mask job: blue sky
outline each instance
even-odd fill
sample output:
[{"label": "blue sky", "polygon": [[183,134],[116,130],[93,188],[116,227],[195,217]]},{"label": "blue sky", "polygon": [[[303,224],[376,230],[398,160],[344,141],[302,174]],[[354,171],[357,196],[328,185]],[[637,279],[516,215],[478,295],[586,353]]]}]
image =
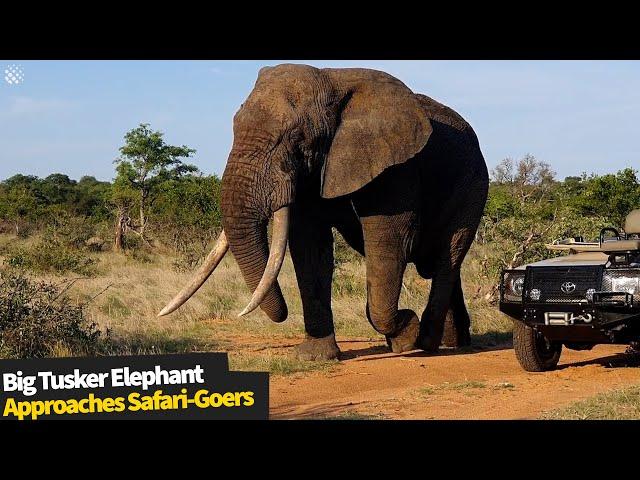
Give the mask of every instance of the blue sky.
[{"label": "blue sky", "polygon": [[0,61],[1,73],[9,64],[20,64],[24,72],[24,82],[18,85],[10,85],[0,76],[0,178],[22,173],[44,176],[57,171],[75,178],[90,174],[107,181],[114,176],[113,164],[125,132],[143,122],[164,132],[167,142],[196,148],[197,152],[191,161],[206,173],[222,174],[232,139],[232,116],[253,87],[259,67],[285,62],[305,63],[320,67],[365,67],[383,70],[395,75],[415,91],[426,94],[455,109],[471,123],[478,135],[486,161],[491,168],[505,157],[519,158],[528,152],[550,163],[560,178],[585,172],[605,173],[639,165],[637,142],[640,135],[640,62],[626,61],[302,61],[292,60],[252,61]]}]

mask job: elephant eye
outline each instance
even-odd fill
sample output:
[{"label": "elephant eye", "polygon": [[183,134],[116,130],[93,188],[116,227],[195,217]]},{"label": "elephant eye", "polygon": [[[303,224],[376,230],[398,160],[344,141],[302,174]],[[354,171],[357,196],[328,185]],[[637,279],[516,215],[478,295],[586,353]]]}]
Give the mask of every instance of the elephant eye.
[{"label": "elephant eye", "polygon": [[294,169],[294,160],[293,158],[285,157],[279,162],[279,166],[280,170],[284,173],[291,173]]},{"label": "elephant eye", "polygon": [[299,148],[297,147],[304,139],[304,133],[299,130],[300,129],[295,128],[290,131],[289,136],[289,141],[293,144],[295,148]]}]

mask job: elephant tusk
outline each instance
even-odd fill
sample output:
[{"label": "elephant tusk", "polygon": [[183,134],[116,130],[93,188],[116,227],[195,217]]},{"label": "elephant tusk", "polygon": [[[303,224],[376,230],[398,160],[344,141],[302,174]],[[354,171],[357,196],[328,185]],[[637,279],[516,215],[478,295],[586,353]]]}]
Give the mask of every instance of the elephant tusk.
[{"label": "elephant tusk", "polygon": [[204,283],[213,272],[229,249],[229,245],[224,229],[220,234],[215,245],[205,260],[203,264],[189,284],[188,284],[162,309],[158,315],[160,317],[171,313],[177,309],[187,301]]},{"label": "elephant tusk", "polygon": [[273,233],[268,260],[264,272],[260,281],[254,292],[250,302],[238,316],[246,315],[256,309],[262,302],[266,296],[269,290],[277,279],[279,273],[285,256],[288,238],[289,222],[289,207],[287,206],[275,211],[273,219]]}]

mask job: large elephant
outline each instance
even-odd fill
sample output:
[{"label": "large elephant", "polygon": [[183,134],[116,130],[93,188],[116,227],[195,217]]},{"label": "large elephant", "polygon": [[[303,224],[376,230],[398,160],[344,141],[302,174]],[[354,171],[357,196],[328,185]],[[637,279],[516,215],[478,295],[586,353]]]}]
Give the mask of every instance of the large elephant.
[{"label": "large elephant", "polygon": [[[334,266],[332,226],[338,229],[350,246],[365,256],[367,281],[366,315],[374,329],[385,336],[392,351],[401,352],[417,348],[434,352],[440,345],[459,346],[470,344],[470,320],[465,306],[460,276],[461,264],[473,240],[486,200],[488,185],[487,168],[474,131],[456,112],[424,95],[415,94],[399,80],[384,72],[366,69],[320,69],[304,65],[287,64],[261,68],[254,88],[233,119],[234,140],[222,180],[223,232],[195,278],[159,314],[164,315],[177,309],[203,284],[230,247],[253,297],[241,316],[259,307],[275,322],[283,322],[289,313],[277,280],[288,242],[302,299],[306,339],[295,350],[302,359],[329,359],[338,357],[331,306],[331,285]],[[433,279],[429,299],[420,321],[414,311],[397,308],[404,273],[407,264],[412,261],[421,277]],[[267,224],[273,214],[273,231],[270,249],[267,237]]]}]

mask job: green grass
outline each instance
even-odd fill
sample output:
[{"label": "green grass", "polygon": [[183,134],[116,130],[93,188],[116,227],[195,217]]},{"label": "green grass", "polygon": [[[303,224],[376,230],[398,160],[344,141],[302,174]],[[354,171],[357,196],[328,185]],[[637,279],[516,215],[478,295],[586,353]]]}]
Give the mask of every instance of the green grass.
[{"label": "green grass", "polygon": [[488,385],[484,382],[471,380],[468,381],[453,383],[446,382],[440,385],[435,386],[431,385],[419,388],[416,393],[421,396],[428,396],[437,394],[444,391],[462,391],[466,392],[481,389],[490,388],[493,390],[511,390],[515,388],[515,385],[507,381],[498,383],[493,385]]},{"label": "green grass", "polygon": [[337,365],[338,361],[304,361],[296,359],[291,356],[281,355],[274,355],[269,353],[259,354],[261,355],[231,352],[229,356],[230,369],[244,371],[265,371],[275,375],[289,375],[302,372],[329,370],[333,367]]},{"label": "green grass", "polygon": [[129,317],[132,313],[130,308],[118,297],[114,295],[108,295],[105,302],[99,306],[101,312],[111,317]]},{"label": "green grass", "polygon": [[474,381],[463,381],[465,382],[451,383],[447,383],[443,384],[443,388],[450,390],[458,390],[475,389],[486,388],[486,384],[484,382]]},{"label": "green grass", "polygon": [[199,323],[186,323],[177,328],[146,328],[142,325],[137,328],[131,326],[123,331],[119,327],[109,331],[109,336],[100,342],[100,353],[104,355],[136,355],[174,353],[185,353],[207,351],[223,351],[230,346],[226,340],[213,338],[210,330],[206,325]]},{"label": "green grass", "polygon": [[465,381],[463,382],[452,383],[446,382],[436,386],[429,385],[429,386],[422,387],[417,390],[417,394],[423,396],[428,396],[436,394],[442,391],[452,390],[455,391],[482,389],[488,387],[484,382],[476,381]]},{"label": "green grass", "polygon": [[640,385],[634,386],[608,392],[577,402],[565,407],[547,412],[542,415],[542,419],[557,420],[635,420],[640,419]]},{"label": "green grass", "polygon": [[509,382],[505,381],[506,382],[501,382],[493,386],[494,389],[498,390],[502,389],[511,390],[515,389],[515,385]]},{"label": "green grass", "polygon": [[332,292],[334,296],[343,297],[358,296],[362,296],[366,295],[366,287],[362,278],[360,278],[353,274],[349,273],[344,273],[340,271],[337,271],[334,276],[332,284]]},{"label": "green grass", "polygon": [[419,389],[418,390],[418,394],[422,395],[423,396],[427,396],[435,394],[437,390],[438,389],[430,386],[426,386],[428,387],[423,387]]}]

